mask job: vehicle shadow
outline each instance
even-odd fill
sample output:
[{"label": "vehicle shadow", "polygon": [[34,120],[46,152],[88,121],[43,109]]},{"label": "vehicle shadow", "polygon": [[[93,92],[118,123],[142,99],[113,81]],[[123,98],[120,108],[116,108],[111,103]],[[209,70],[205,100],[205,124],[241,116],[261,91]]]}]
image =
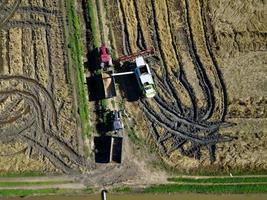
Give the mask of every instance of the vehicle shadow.
[{"label": "vehicle shadow", "polygon": [[[130,102],[137,101],[142,97],[141,91],[140,91],[139,87],[135,74],[129,74],[131,75],[116,76],[115,78],[115,82],[119,85],[119,89],[120,89],[122,93],[122,97],[126,99],[126,100]],[[123,72],[134,71],[135,67],[132,63],[124,63],[121,67],[117,67],[115,68],[118,73]]]}]

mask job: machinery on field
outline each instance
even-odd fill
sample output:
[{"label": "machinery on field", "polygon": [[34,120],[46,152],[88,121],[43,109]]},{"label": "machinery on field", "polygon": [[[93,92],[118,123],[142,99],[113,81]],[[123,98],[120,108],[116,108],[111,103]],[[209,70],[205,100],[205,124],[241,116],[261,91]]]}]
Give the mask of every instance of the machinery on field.
[{"label": "machinery on field", "polygon": [[126,55],[119,57],[120,62],[135,62],[135,67],[134,71],[125,72],[119,73],[113,73],[112,76],[118,76],[131,74],[135,74],[139,87],[142,92],[143,95],[147,98],[153,98],[156,94],[155,85],[153,80],[151,71],[149,65],[145,62],[144,58],[146,58],[153,55],[154,54],[154,50],[155,49],[152,48],[145,50],[129,55]]},{"label": "machinery on field", "polygon": [[137,57],[136,60],[136,66],[137,66],[134,71],[140,88],[143,94],[146,98],[153,98],[156,94],[155,86],[150,69],[148,64],[145,62],[143,57]]},{"label": "machinery on field", "polygon": [[[118,76],[131,75],[129,74],[135,75],[138,85],[143,95],[147,98],[153,98],[156,94],[155,85],[153,80],[151,71],[149,65],[145,62],[144,58],[151,56],[154,52],[153,48],[129,55],[121,56],[119,59],[121,63],[130,62],[134,64],[134,68],[130,71],[114,73],[114,67],[112,61],[112,59],[106,46],[102,45],[98,50],[99,59],[101,74],[97,73],[97,75],[102,81],[98,85],[98,92],[102,94],[100,100],[106,99],[110,103],[111,103],[110,99],[114,97],[113,102],[115,102],[116,94],[116,86],[114,77]],[[122,158],[123,134],[124,126],[122,118],[122,113],[115,105],[111,106],[107,103],[106,107],[101,112],[106,114],[101,116],[104,120],[102,126],[107,134],[94,138],[95,150],[96,150],[95,157],[95,161],[98,163],[122,163]]]},{"label": "machinery on field", "polygon": [[[106,46],[102,45],[99,50],[100,52],[100,62],[101,68],[105,70],[105,76],[103,76],[104,83],[107,82],[111,82],[113,81],[113,85],[115,85],[115,83],[113,77],[126,75],[135,74],[139,87],[143,95],[147,98],[153,98],[156,94],[155,85],[153,80],[151,71],[149,65],[145,62],[144,58],[146,58],[153,55],[154,53],[154,49],[152,48],[141,51],[130,55],[126,55],[119,57],[119,59],[121,63],[128,62],[134,62],[135,64],[135,69],[132,71],[116,73],[114,73],[112,69],[110,69],[113,65],[111,56],[108,54],[108,50]],[[106,73],[110,75],[106,78]],[[103,88],[113,88],[107,86]],[[108,95],[108,97],[112,97],[112,95]],[[113,92],[112,94],[117,94]],[[112,80],[112,81],[108,81],[108,80]]]},{"label": "machinery on field", "polygon": [[152,56],[154,53],[154,48],[151,47],[151,48],[144,50],[128,55],[124,55],[119,57],[120,62],[122,63],[127,62],[131,62],[135,61],[135,60],[137,57],[141,57],[146,58]]},{"label": "machinery on field", "polygon": [[118,132],[122,130],[123,130],[124,127],[122,119],[122,115],[121,111],[114,110],[115,111],[111,111],[109,114],[109,121],[108,119],[110,126],[110,130],[114,132]]},{"label": "machinery on field", "polygon": [[113,65],[111,56],[109,55],[107,47],[103,44],[100,48],[99,50],[100,52],[100,62],[101,68],[106,69]]}]

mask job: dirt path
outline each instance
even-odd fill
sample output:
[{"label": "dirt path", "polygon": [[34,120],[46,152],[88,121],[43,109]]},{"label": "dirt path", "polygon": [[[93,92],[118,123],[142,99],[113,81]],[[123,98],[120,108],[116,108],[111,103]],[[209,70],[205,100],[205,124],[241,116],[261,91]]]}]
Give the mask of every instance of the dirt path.
[{"label": "dirt path", "polygon": [[[102,170],[99,168],[97,174],[94,170],[88,177],[92,181],[84,181],[85,176],[83,179],[73,176],[59,176],[37,177],[31,177],[9,178],[0,178],[0,182],[27,182],[31,183],[38,182],[55,182],[55,184],[51,183],[46,185],[18,186],[0,187],[0,191],[2,189],[45,189],[53,188],[68,189],[85,189],[88,187],[97,187],[95,188],[101,187],[100,179],[105,178],[109,179],[106,173],[100,172],[104,170],[108,168],[103,168]],[[260,185],[266,185],[266,182],[252,182],[246,183],[248,182],[234,183],[195,183],[177,182],[173,182],[161,179],[156,182],[151,179],[144,181],[143,179],[122,181],[123,182],[116,182],[113,176],[113,184],[104,184],[106,189],[111,189],[115,187],[125,187],[127,186],[137,188],[142,188],[147,187],[152,184],[166,184],[189,185],[203,185],[207,186],[218,185],[255,185],[253,184]],[[229,176],[179,176],[182,178],[203,179],[214,178],[229,178]],[[236,177],[243,178],[254,178],[267,177],[267,175],[248,175],[244,176],[233,176],[235,179]],[[114,176],[118,173],[113,170],[114,174],[111,175]],[[59,182],[67,182],[65,183],[57,183]],[[68,183],[72,181],[74,183]]]}]

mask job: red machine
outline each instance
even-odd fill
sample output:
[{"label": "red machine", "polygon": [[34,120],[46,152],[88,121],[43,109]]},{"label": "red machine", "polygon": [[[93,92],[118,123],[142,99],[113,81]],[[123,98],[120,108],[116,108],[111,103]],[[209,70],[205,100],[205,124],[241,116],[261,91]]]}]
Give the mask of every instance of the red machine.
[{"label": "red machine", "polygon": [[105,45],[102,45],[100,49],[101,59],[101,63],[100,61],[101,67],[105,68],[103,67],[108,67],[113,65],[111,56],[108,54],[107,49]]},{"label": "red machine", "polygon": [[120,61],[123,62],[129,61],[130,62],[134,61],[137,57],[142,56],[144,58],[146,58],[153,55],[154,53],[154,49],[153,47],[139,52],[134,53],[130,55],[124,55],[120,57],[119,58]]}]

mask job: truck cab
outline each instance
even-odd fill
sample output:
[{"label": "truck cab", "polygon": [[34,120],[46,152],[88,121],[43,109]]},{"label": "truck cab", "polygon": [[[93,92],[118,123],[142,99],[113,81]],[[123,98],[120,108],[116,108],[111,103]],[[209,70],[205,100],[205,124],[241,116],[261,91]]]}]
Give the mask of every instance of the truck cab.
[{"label": "truck cab", "polygon": [[136,66],[135,71],[134,71],[140,88],[144,96],[148,98],[153,98],[156,94],[155,86],[150,69],[148,65],[144,60],[144,58],[140,56],[136,58]]},{"label": "truck cab", "polygon": [[113,65],[111,56],[109,55],[108,50],[105,45],[102,45],[99,50],[100,52],[100,64],[102,68],[106,69]]},{"label": "truck cab", "polygon": [[110,128],[111,131],[117,132],[121,130],[123,130],[124,127],[121,115],[121,111],[115,111],[117,110],[113,111],[109,114]]}]

